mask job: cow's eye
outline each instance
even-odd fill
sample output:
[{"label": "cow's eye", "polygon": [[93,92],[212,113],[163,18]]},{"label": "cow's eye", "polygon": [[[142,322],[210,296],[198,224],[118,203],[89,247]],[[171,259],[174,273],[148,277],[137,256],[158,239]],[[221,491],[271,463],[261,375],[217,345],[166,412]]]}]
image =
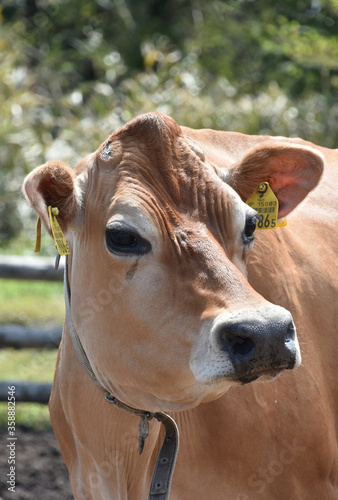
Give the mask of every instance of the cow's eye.
[{"label": "cow's eye", "polygon": [[134,230],[124,224],[117,223],[106,229],[106,243],[107,247],[111,252],[119,254],[132,254],[141,255],[146,253],[151,250],[151,246],[149,242],[143,238]]},{"label": "cow's eye", "polygon": [[254,234],[256,227],[256,223],[258,219],[257,215],[253,216],[250,216],[246,221],[246,223],[243,238],[244,236],[244,243],[249,243],[253,242],[254,238]]}]

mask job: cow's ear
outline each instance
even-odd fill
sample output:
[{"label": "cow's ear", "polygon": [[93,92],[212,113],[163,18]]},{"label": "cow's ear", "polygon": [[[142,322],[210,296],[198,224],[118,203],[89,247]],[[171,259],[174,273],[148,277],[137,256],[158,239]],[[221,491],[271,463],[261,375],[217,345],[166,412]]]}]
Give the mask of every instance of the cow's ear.
[{"label": "cow's ear", "polygon": [[43,222],[50,235],[51,231],[48,215],[48,206],[55,207],[59,209],[59,214],[57,218],[61,228],[65,231],[69,222],[75,215],[78,203],[76,192],[75,176],[72,170],[59,161],[50,161],[33,170],[26,178],[23,185],[23,191],[27,199],[31,205]]},{"label": "cow's ear", "polygon": [[229,170],[226,181],[240,196],[243,201],[247,200],[261,182],[268,181],[279,202],[279,218],[284,217],[296,207],[318,183],[324,167],[324,158],[322,154],[314,149],[306,146],[293,145],[286,143],[276,143],[267,145],[263,143],[249,151],[238,163]]}]

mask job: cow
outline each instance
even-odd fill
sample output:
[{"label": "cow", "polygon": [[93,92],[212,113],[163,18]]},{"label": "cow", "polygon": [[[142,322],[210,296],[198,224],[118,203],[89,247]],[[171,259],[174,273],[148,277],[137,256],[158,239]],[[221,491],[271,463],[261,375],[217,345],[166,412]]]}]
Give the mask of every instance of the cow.
[{"label": "cow", "polygon": [[[111,134],[101,146],[71,169],[59,161],[50,161],[32,171],[25,180],[23,192],[51,235],[48,207],[58,208],[56,216],[70,249],[66,265],[66,304],[67,312],[50,401],[51,421],[69,472],[72,490],[76,500],[135,500],[168,498],[170,482],[170,500],[283,500],[288,499],[333,500],[338,498],[337,412],[338,395],[337,373],[338,347],[336,332],[338,206],[336,189],[338,152],[302,140],[180,127],[172,118],[156,112],[138,116]],[[257,231],[257,211],[245,203],[261,183],[267,183],[279,202],[278,218],[287,217],[287,226]],[[151,489],[153,470],[169,462],[167,457],[156,460],[164,437],[163,418],[177,423],[180,443],[175,470],[167,479],[167,489],[157,481],[158,492]],[[172,467],[177,456],[175,451],[169,456]],[[174,434],[164,442],[178,439]]]}]

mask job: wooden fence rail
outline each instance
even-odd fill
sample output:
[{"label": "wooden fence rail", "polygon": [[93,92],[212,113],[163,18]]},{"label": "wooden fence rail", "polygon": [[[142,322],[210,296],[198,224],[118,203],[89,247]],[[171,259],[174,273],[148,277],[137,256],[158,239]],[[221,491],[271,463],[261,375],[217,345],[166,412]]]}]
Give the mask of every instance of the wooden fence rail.
[{"label": "wooden fence rail", "polygon": [[50,393],[52,388],[52,383],[38,383],[18,381],[8,380],[10,381],[0,381],[0,402],[8,402],[8,395],[9,387],[15,387],[15,401],[21,403],[33,402],[36,403],[47,404],[49,400]]},{"label": "wooden fence rail", "polygon": [[57,281],[63,281],[64,264],[62,258],[60,262],[59,269],[56,271],[54,267],[54,259],[52,258],[17,256],[0,256],[0,278],[24,280],[34,280]]},{"label": "wooden fence rail", "polygon": [[[63,281],[64,264],[61,259],[58,271],[54,270],[54,259],[50,258],[18,256],[0,256],[0,278],[6,279],[27,280]],[[0,325],[0,348],[37,348],[56,349],[59,345],[61,338],[62,328],[44,329],[30,328],[18,325]],[[8,394],[8,387],[15,386],[15,396],[17,402],[31,402],[47,404],[48,402],[52,386],[52,383],[39,383],[22,381],[2,380],[0,383],[0,401],[7,402]]]},{"label": "wooden fence rail", "polygon": [[17,349],[28,348],[36,348],[57,349],[61,341],[62,329],[61,327],[50,329],[43,329],[31,328],[19,325],[0,325],[0,348],[8,347]]}]

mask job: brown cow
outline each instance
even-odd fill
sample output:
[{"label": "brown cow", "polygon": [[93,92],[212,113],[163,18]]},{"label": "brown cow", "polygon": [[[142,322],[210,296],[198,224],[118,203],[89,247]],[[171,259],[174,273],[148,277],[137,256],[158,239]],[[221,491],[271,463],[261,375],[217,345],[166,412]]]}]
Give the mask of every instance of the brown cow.
[{"label": "brown cow", "polygon": [[[57,160],[36,168],[26,179],[24,189],[28,199],[50,232],[47,206],[59,208],[58,219],[70,247],[66,288],[72,295],[57,364],[50,406],[52,423],[69,471],[75,499],[146,500],[152,474],[163,436],[160,423],[152,419],[142,455],[138,455],[138,418],[106,402],[100,387],[129,406],[153,412],[166,411],[176,420],[180,433],[180,448],[170,494],[170,500],[284,500],[288,499],[331,500],[338,499],[338,461],[336,427],[338,392],[336,372],[338,342],[335,338],[337,283],[337,172],[334,168],[338,153],[299,140],[182,128],[166,115],[152,113],[138,117],[111,135],[101,147],[70,170]],[[256,212],[244,203],[257,186],[267,180],[279,201],[279,217],[290,214],[287,227],[257,232],[253,248]],[[76,330],[88,360],[87,374],[79,360],[69,333]],[[297,327],[303,353],[303,364],[296,370],[290,370],[300,364],[300,352],[292,317]],[[148,498],[168,498],[164,494]],[[276,378],[273,383],[258,383]]]}]

